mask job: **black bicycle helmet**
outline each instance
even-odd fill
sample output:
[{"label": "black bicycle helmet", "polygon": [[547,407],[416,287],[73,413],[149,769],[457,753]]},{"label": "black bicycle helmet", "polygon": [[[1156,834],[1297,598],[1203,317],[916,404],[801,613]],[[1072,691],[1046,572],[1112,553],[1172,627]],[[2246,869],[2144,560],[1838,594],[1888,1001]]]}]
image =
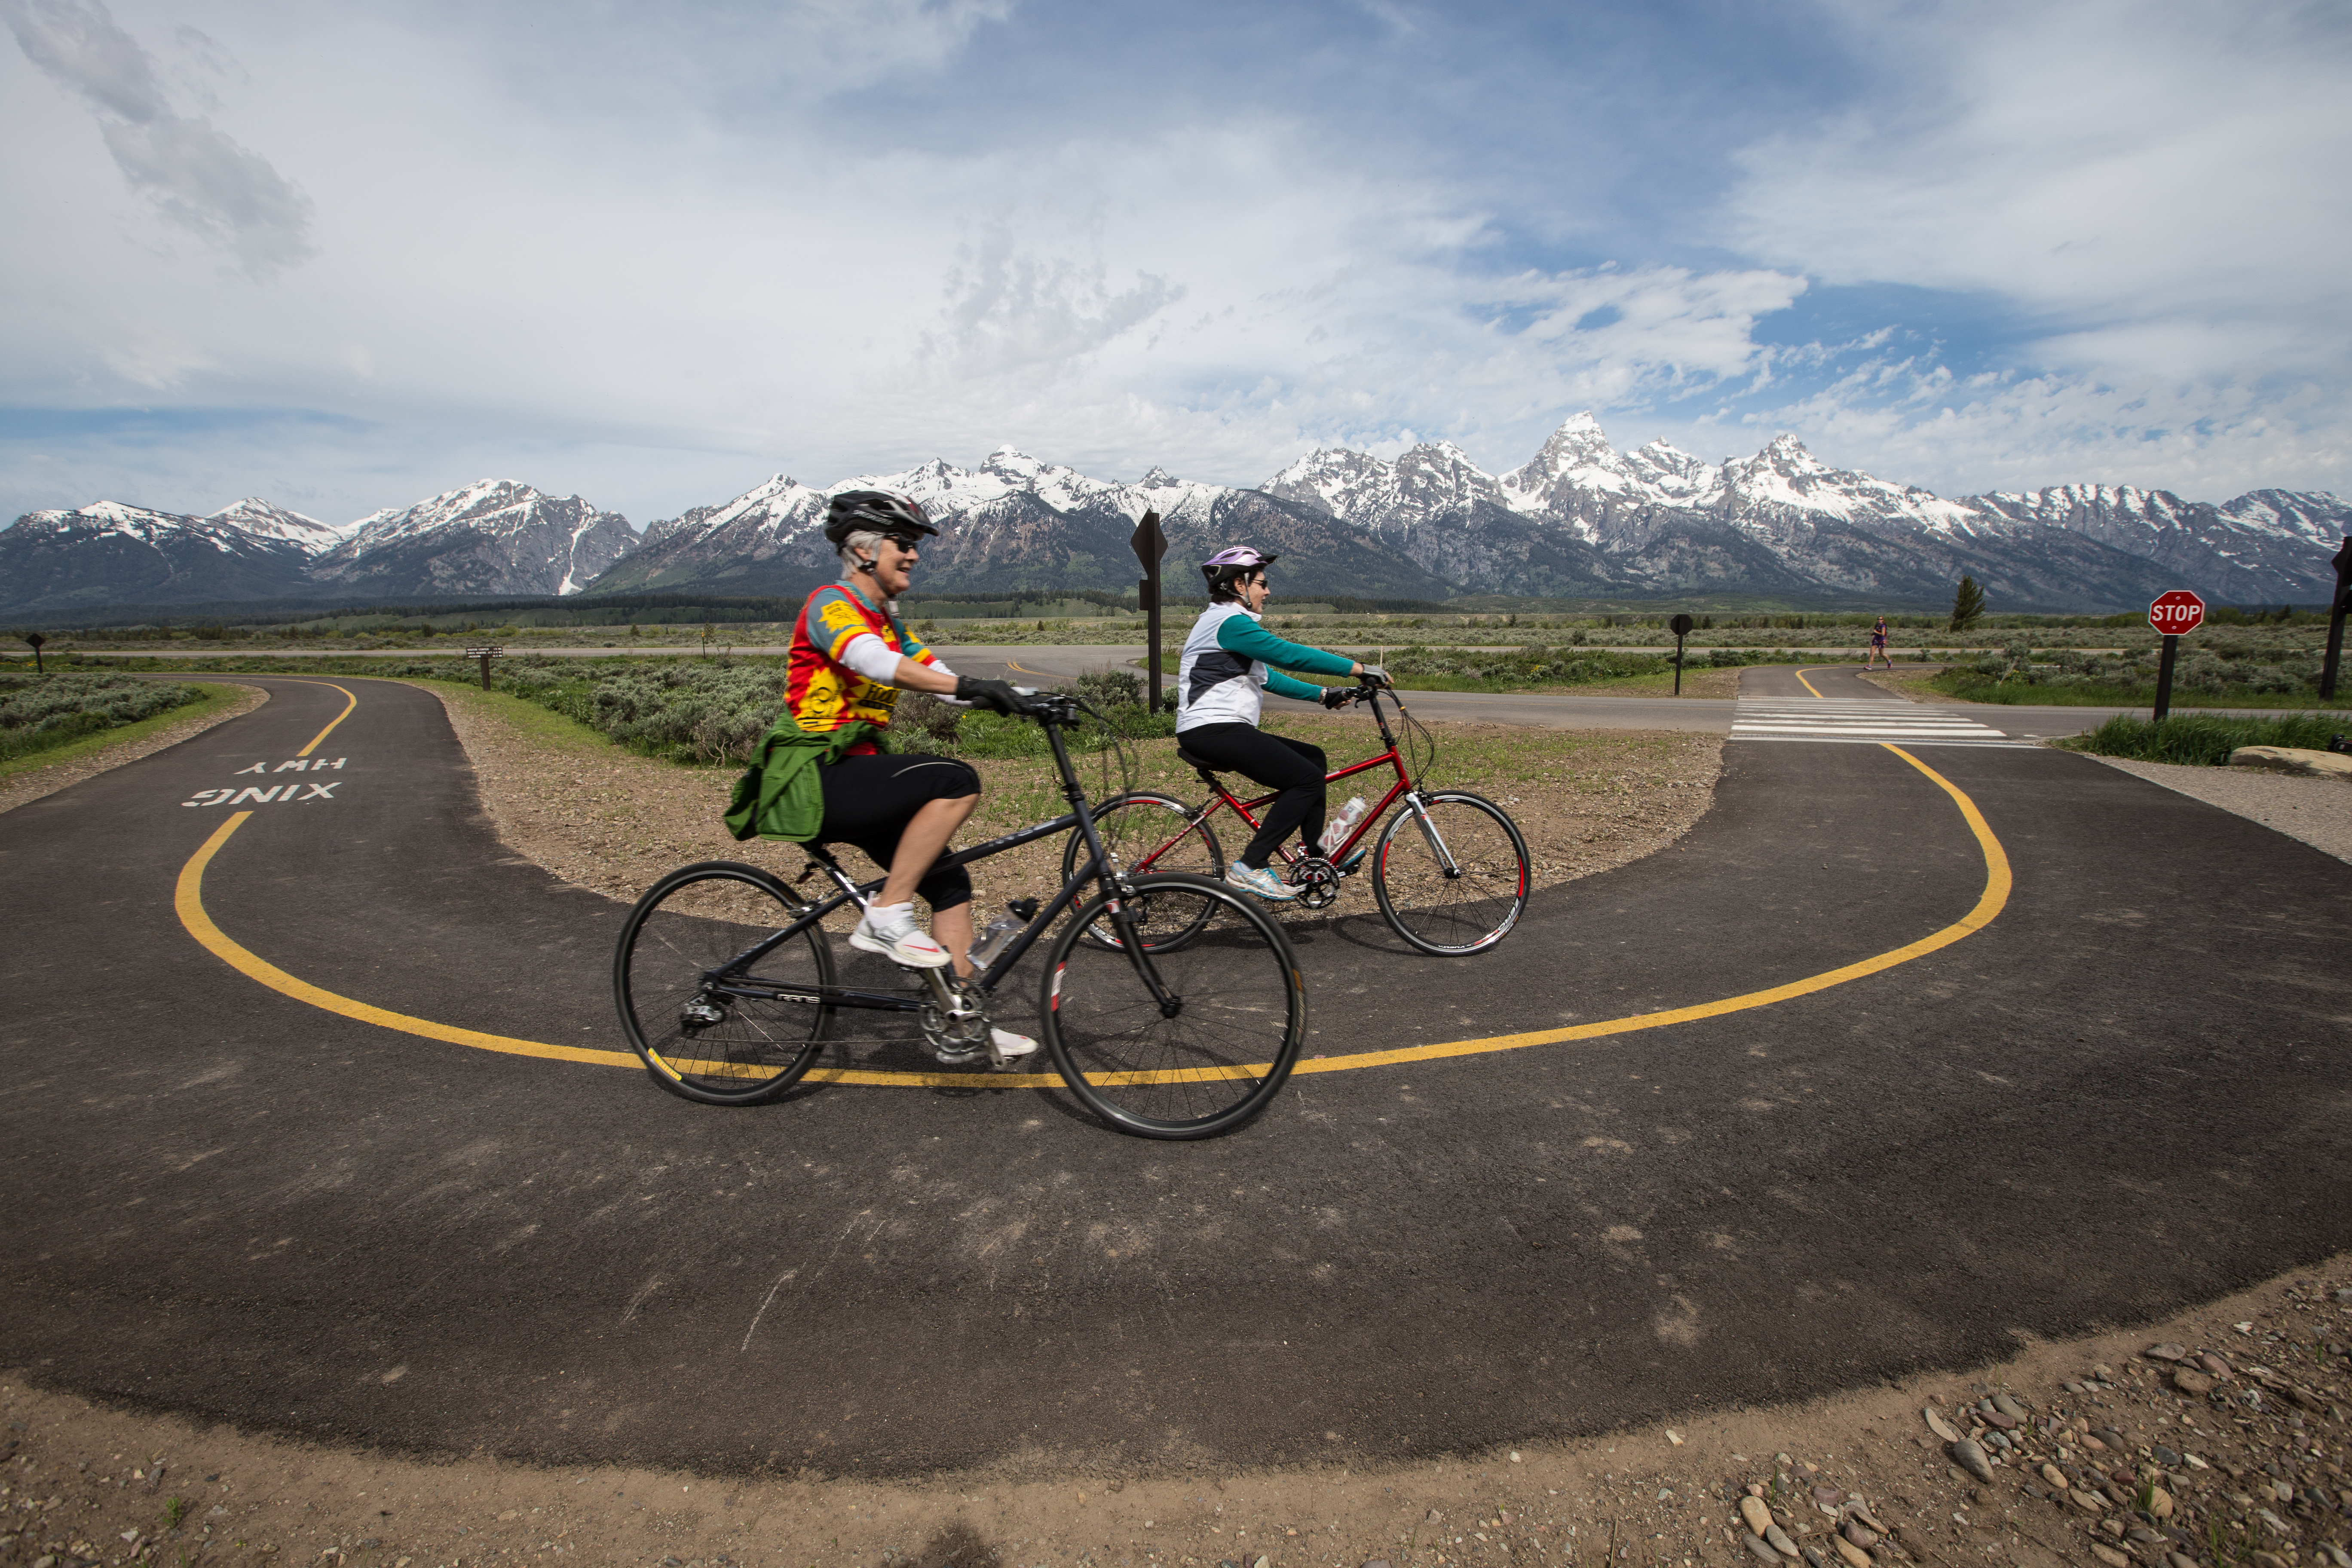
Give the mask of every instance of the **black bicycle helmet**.
[{"label": "black bicycle helmet", "polygon": [[830,498],[824,535],[829,542],[839,548],[853,532],[871,531],[909,540],[924,535],[936,536],[939,531],[928,519],[922,508],[910,498],[892,492],[868,489],[842,492]]}]

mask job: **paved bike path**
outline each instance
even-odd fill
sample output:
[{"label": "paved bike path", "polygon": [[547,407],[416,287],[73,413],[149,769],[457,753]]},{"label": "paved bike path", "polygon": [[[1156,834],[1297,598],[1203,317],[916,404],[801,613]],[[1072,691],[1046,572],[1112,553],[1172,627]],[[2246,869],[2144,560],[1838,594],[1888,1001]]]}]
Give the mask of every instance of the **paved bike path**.
[{"label": "paved bike path", "polygon": [[[0,1113],[11,1259],[0,1284],[0,1358],[59,1384],[294,1430],[435,1449],[879,1471],[1094,1459],[1144,1466],[1394,1455],[1602,1427],[1698,1405],[1798,1395],[2168,1308],[2350,1244],[2340,936],[2352,921],[2352,868],[2267,830],[2080,758],[2042,752],[1922,748],[1916,755],[1974,801],[2004,849],[2013,882],[1987,928],[1879,974],[1729,1016],[1520,1050],[1302,1077],[1250,1128],[1204,1145],[1150,1145],[1105,1132],[1055,1091],[826,1088],[769,1109],[714,1111],[663,1096],[632,1070],[478,1051],[341,1017],[263,987],[196,945],[173,907],[180,869],[235,809],[254,811],[205,868],[203,910],[232,940],[302,981],[376,1006],[551,1044],[616,1049],[605,967],[621,910],[515,861],[490,835],[436,699],[394,682],[269,679],[257,713],[0,817],[0,887],[15,917],[0,1049],[17,1090]],[[1325,1056],[1600,1021],[1778,986],[1931,936],[1986,898],[1986,854],[1948,795],[1881,747],[1732,742],[1715,808],[1675,849],[1538,896],[1522,930],[1487,958],[1441,962],[1405,954],[1373,917],[1296,927]],[[296,799],[186,806],[202,791],[299,784]],[[343,706],[361,700],[301,769],[279,771]]]}]

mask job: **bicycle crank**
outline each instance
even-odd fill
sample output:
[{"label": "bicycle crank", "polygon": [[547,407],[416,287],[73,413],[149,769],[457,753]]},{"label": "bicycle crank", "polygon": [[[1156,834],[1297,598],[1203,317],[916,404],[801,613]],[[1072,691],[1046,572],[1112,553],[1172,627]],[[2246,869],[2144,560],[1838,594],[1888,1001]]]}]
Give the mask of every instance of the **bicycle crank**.
[{"label": "bicycle crank", "polygon": [[1337,900],[1340,889],[1341,874],[1329,861],[1318,857],[1311,857],[1293,865],[1286,879],[1289,885],[1298,889],[1297,904],[1310,910],[1318,910],[1328,907]]},{"label": "bicycle crank", "polygon": [[924,973],[929,993],[919,1012],[920,1026],[937,1061],[950,1066],[970,1064],[989,1053],[991,1027],[982,994],[966,981],[934,968]]}]

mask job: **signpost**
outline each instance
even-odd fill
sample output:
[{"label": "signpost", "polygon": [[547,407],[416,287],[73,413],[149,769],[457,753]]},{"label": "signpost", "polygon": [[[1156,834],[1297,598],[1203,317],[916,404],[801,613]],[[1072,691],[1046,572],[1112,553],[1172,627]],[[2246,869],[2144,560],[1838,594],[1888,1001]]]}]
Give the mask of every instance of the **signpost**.
[{"label": "signpost", "polygon": [[1147,711],[1160,711],[1162,672],[1161,647],[1161,560],[1169,546],[1160,528],[1157,510],[1145,511],[1129,542],[1146,574],[1139,584],[1139,605],[1147,615],[1149,697]]},{"label": "signpost", "polygon": [[496,646],[471,647],[465,650],[467,656],[476,658],[480,661],[482,688],[486,691],[491,690],[490,669],[490,660],[503,656],[503,649]]},{"label": "signpost", "polygon": [[1668,626],[1676,637],[1676,649],[1675,658],[1675,673],[1674,694],[1679,697],[1684,661],[1684,639],[1695,626],[1694,618],[1686,613],[1680,613],[1672,617]]},{"label": "signpost", "polygon": [[2205,603],[2195,592],[2184,589],[2166,592],[2152,602],[2148,614],[2149,622],[2162,636],[2162,651],[2152,718],[2159,722],[2168,717],[2179,636],[2200,626],[2205,616]]},{"label": "signpost", "polygon": [[2330,623],[2319,693],[2323,700],[2332,700],[2336,693],[2347,613],[2352,611],[2352,537],[2347,537],[2332,563],[2336,570],[2336,588],[2330,609]]},{"label": "signpost", "polygon": [[[25,634],[23,639],[35,650],[37,664],[37,674],[46,675],[42,660],[41,649],[47,639],[41,633],[35,631]],[[2352,541],[2347,541],[2347,545],[2352,545]]]}]

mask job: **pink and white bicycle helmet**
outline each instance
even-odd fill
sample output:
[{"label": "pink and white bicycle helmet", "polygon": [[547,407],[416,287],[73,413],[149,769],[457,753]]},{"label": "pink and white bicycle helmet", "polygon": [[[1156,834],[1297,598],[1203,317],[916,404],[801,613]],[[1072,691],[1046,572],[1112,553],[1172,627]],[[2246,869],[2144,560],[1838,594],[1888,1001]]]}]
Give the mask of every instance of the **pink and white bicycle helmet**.
[{"label": "pink and white bicycle helmet", "polygon": [[1201,564],[1212,599],[1231,597],[1231,584],[1275,562],[1278,557],[1249,545],[1238,545],[1223,550]]}]

